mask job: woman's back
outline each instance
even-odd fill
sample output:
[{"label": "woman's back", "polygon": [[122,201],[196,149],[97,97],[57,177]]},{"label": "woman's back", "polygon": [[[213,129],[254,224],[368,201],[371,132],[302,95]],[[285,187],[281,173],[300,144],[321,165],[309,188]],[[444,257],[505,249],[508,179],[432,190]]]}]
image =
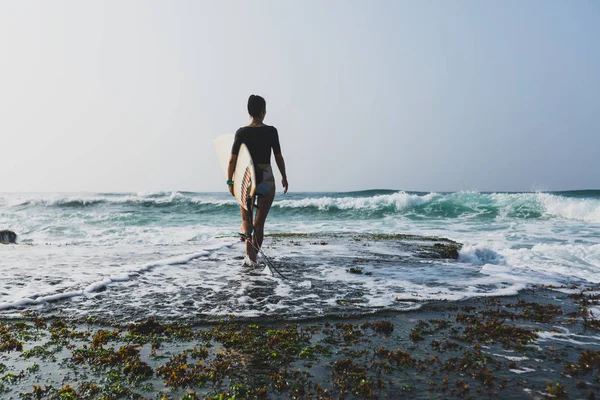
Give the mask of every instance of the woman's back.
[{"label": "woman's back", "polygon": [[266,125],[260,126],[246,126],[239,129],[236,133],[233,146],[232,153],[237,154],[242,143],[246,145],[250,153],[255,164],[270,164],[272,149],[275,155],[281,154],[280,146],[277,129],[275,127]]}]

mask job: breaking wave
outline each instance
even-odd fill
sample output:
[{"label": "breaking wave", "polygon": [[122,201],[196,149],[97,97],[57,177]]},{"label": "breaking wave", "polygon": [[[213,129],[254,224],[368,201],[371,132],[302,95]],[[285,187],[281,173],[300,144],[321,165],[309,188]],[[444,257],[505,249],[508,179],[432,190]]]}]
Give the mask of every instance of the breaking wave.
[{"label": "breaking wave", "polygon": [[[590,191],[542,193],[481,193],[477,192],[427,193],[381,190],[344,193],[300,193],[277,197],[273,206],[280,213],[290,212],[296,215],[304,213],[314,213],[351,214],[353,218],[368,218],[401,215],[411,218],[456,218],[460,217],[490,219],[502,218],[517,219],[559,218],[600,224],[600,191]],[[141,208],[175,209],[180,212],[198,212],[217,213],[223,211],[229,212],[237,206],[234,199],[221,193],[157,192],[158,193],[90,194],[22,195],[17,197],[0,195],[0,208],[7,207],[22,209],[41,207],[54,207],[67,209],[125,207],[134,209]]]}]

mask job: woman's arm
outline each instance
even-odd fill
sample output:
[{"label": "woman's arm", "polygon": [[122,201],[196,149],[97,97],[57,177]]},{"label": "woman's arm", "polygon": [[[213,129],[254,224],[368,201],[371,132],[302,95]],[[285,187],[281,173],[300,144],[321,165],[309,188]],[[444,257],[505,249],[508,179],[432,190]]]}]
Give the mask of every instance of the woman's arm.
[{"label": "woman's arm", "polygon": [[282,184],[284,188],[284,194],[287,193],[288,189],[288,184],[286,171],[285,162],[283,157],[282,154],[275,154],[275,159],[279,170],[282,176]]},{"label": "woman's arm", "polygon": [[[228,177],[227,181],[231,181],[233,180],[233,176],[235,169],[237,161],[237,157],[239,157],[235,154],[231,154],[228,166],[228,172],[227,177]],[[233,189],[233,185],[228,185],[229,192],[230,192],[233,197],[234,194]]]}]

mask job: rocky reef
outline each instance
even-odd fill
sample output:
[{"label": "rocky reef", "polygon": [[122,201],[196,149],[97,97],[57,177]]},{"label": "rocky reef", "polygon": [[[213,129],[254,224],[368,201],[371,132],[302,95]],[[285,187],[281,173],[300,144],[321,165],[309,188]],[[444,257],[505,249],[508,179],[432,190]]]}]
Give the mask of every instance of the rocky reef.
[{"label": "rocky reef", "polygon": [[0,243],[6,244],[9,243],[16,243],[17,238],[17,234],[15,232],[8,230],[0,230]]},{"label": "rocky reef", "polygon": [[598,321],[591,312],[599,304],[598,285],[587,287],[534,287],[515,296],[471,299],[463,302],[437,302],[403,313],[389,313],[352,318],[324,318],[301,321],[276,321],[244,320],[231,315],[215,323],[196,321],[190,325],[148,319],[118,324],[92,318],[46,318],[34,312],[23,315],[23,319],[0,319],[0,393],[2,398],[74,400],[79,399],[300,399],[416,398],[421,399],[531,399],[595,399],[600,394]]},{"label": "rocky reef", "polygon": [[386,242],[399,249],[402,249],[418,258],[441,259],[458,259],[462,244],[447,238],[443,238],[431,236],[423,236],[407,234],[381,234],[377,233],[365,234],[346,234],[342,233],[334,234],[310,233],[276,233],[265,235],[274,239],[274,243],[288,240],[290,245],[298,246],[303,244],[303,240],[312,245],[327,245],[332,240],[344,240],[348,242],[362,243],[363,246],[369,246],[378,242]]}]

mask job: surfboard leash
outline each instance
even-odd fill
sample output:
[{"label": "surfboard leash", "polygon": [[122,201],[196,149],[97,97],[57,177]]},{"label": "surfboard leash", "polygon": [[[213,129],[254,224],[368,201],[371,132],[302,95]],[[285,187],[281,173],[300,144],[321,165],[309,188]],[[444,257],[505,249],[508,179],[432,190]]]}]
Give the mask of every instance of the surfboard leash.
[{"label": "surfboard leash", "polygon": [[253,237],[255,230],[253,225],[254,217],[254,208],[259,209],[257,201],[255,205],[255,200],[259,195],[252,197],[248,197],[247,202],[247,206],[249,210],[250,216],[250,223],[252,230],[249,236],[240,232],[240,236],[246,240],[249,240],[251,245],[256,251],[262,255],[266,262],[273,276],[275,275],[273,271],[277,272],[281,277],[285,279],[290,279],[285,276],[276,268],[272,262],[266,255],[262,249],[255,246],[253,242]]},{"label": "surfboard leash", "polygon": [[245,240],[251,241],[250,242],[251,246],[259,253],[262,255],[266,262],[270,270],[272,275],[275,275],[274,271],[283,278],[286,279],[290,279],[284,275],[275,267],[273,263],[266,255],[262,249],[256,247],[253,242],[251,237],[248,237],[248,235],[241,233],[239,233],[240,237],[241,237]]}]

